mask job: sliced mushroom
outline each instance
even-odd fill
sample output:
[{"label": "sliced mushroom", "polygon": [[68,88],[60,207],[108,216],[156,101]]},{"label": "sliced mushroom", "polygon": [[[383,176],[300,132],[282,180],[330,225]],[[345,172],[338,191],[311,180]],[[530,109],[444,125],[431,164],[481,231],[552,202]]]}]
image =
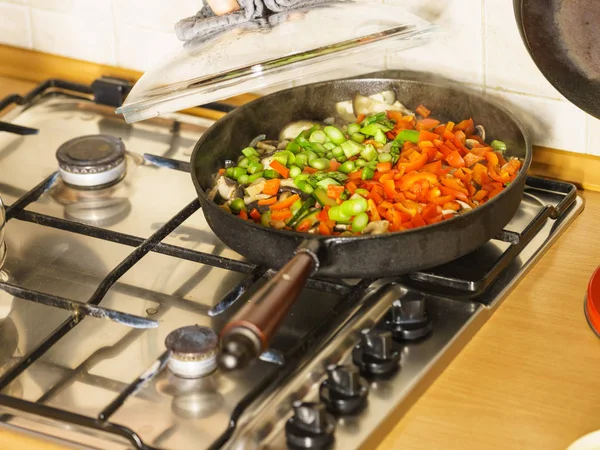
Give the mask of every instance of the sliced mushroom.
[{"label": "sliced mushroom", "polygon": [[259,194],[261,194],[264,188],[266,181],[266,179],[261,177],[256,180],[250,184],[250,185],[245,188],[246,193],[249,197],[254,198]]},{"label": "sliced mushroom", "polygon": [[399,102],[389,104],[375,100],[371,98],[356,94],[353,99],[353,112],[357,116],[361,114],[367,115],[371,115],[390,110],[399,111],[407,115],[412,114],[406,107]]},{"label": "sliced mushroom", "polygon": [[461,208],[460,214],[465,213],[473,209],[472,208],[472,207],[466,203],[462,201],[458,200],[455,201],[460,204]]},{"label": "sliced mushroom", "polygon": [[356,117],[353,112],[353,106],[352,101],[345,101],[336,103],[336,111],[342,120],[349,122],[356,122]]},{"label": "sliced mushroom", "polygon": [[394,91],[390,90],[386,91],[385,91],[369,96],[371,99],[391,105],[392,104],[396,101],[396,96]]},{"label": "sliced mushroom", "polygon": [[258,200],[255,200],[247,204],[247,209],[248,211],[252,211],[253,209],[257,209],[259,213],[263,214],[264,213],[270,210],[268,205],[260,205],[258,204]]},{"label": "sliced mushroom", "polygon": [[466,139],[466,143],[465,143],[467,148],[471,149],[475,147],[475,146],[480,143],[476,140],[472,139]]},{"label": "sliced mushroom", "polygon": [[261,134],[256,137],[250,142],[249,147],[255,147],[258,143],[258,142],[262,141],[266,139],[266,135],[265,134]]},{"label": "sliced mushroom", "polygon": [[442,214],[446,215],[447,214],[457,214],[457,211],[453,210],[442,210]]},{"label": "sliced mushroom", "polygon": [[277,150],[279,143],[278,141],[270,140],[265,140],[258,142],[256,145],[257,148],[263,150],[270,152]]},{"label": "sliced mushroom", "polygon": [[224,200],[228,201],[236,197],[236,193],[238,189],[238,183],[231,179],[221,175],[217,181],[218,194]]},{"label": "sliced mushroom", "polygon": [[389,221],[385,220],[381,220],[375,221],[369,223],[362,232],[362,234],[371,235],[375,235],[384,234],[387,232],[389,225]]},{"label": "sliced mushroom", "polygon": [[284,140],[280,142],[279,143],[277,146],[277,150],[285,150],[290,141],[288,140]]},{"label": "sliced mushroom", "polygon": [[351,229],[351,225],[345,224],[336,224],[334,227],[334,231],[341,232],[347,231]]},{"label": "sliced mushroom", "polygon": [[302,131],[307,130],[313,127],[317,123],[310,121],[302,120],[300,121],[292,122],[286,125],[281,131],[279,135],[279,141],[290,140],[294,140]]},{"label": "sliced mushroom", "polygon": [[478,135],[485,141],[486,137],[486,135],[485,128],[481,125],[477,125],[475,126],[477,134]]}]

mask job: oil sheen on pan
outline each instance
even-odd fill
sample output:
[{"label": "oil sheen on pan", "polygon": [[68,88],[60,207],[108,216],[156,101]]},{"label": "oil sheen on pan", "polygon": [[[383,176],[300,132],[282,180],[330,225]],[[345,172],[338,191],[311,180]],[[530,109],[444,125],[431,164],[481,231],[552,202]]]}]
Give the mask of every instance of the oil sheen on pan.
[{"label": "oil sheen on pan", "polygon": [[600,0],[555,0],[555,19],[564,47],[572,62],[585,77],[593,81],[600,81]]}]

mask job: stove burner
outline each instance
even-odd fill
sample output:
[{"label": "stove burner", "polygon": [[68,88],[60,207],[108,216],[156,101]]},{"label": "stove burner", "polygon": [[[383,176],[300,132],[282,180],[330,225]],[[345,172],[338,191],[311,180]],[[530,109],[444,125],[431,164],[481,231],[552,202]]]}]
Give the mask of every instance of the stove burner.
[{"label": "stove burner", "polygon": [[125,153],[125,148],[121,139],[106,135],[89,135],[72,139],[61,145],[55,154],[59,164],[59,172],[64,182],[69,185],[86,188],[104,187],[115,183],[123,178],[126,170]]},{"label": "stove burner", "polygon": [[215,332],[210,328],[197,325],[178,328],[170,333],[165,340],[165,345],[172,353],[168,363],[169,369],[176,375],[182,378],[198,378],[206,375],[212,372],[216,369],[216,361],[218,342],[218,338]]}]

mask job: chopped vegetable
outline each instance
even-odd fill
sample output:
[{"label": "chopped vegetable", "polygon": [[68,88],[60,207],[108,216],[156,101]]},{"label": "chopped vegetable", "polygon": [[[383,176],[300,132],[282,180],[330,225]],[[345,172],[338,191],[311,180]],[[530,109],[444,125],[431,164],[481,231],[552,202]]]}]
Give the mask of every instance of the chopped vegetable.
[{"label": "chopped vegetable", "polygon": [[444,221],[484,204],[498,195],[516,178],[522,166],[521,160],[507,156],[507,145],[496,139],[487,145],[484,128],[469,118],[460,121],[443,123],[431,117],[431,111],[423,105],[416,107],[416,116],[397,101],[394,92],[386,92],[369,97],[357,95],[341,109],[349,123],[342,126],[329,120],[322,124],[311,121],[301,121],[288,125],[280,134],[280,142],[266,140],[265,134],[255,138],[235,162],[229,160],[219,171],[210,197],[244,220],[251,220],[266,227],[327,235],[376,234],[406,230]]}]

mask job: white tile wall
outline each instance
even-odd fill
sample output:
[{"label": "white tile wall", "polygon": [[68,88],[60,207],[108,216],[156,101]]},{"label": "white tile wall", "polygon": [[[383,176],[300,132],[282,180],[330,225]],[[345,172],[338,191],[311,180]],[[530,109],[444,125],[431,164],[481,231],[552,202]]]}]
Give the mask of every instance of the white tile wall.
[{"label": "white tile wall", "polygon": [[[438,24],[439,30],[433,43],[428,46],[374,58],[366,67],[326,73],[298,83],[340,77],[387,68],[426,71],[437,73],[455,81],[461,82],[496,99],[515,113],[529,129],[535,144],[600,156],[600,121],[588,116],[564,99],[545,79],[530,58],[520,38],[513,14],[512,3],[508,0],[370,0],[401,5],[424,18]],[[173,25],[181,18],[195,14],[203,2],[199,0],[0,0],[0,43],[139,70],[148,70],[180,43],[174,38]]]}]

